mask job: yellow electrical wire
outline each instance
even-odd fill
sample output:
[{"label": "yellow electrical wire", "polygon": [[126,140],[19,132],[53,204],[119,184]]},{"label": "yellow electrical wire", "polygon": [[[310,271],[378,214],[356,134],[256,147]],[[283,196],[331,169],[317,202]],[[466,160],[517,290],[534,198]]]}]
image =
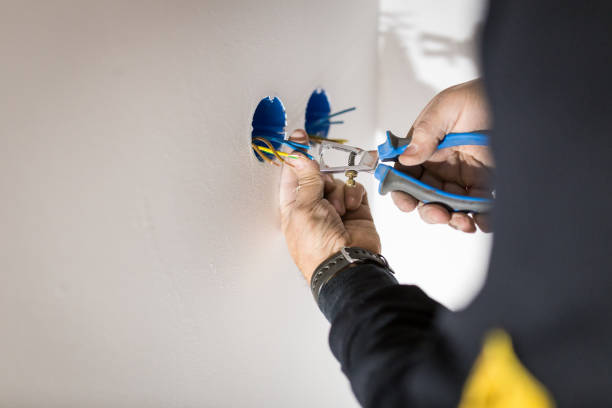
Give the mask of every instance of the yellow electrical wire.
[{"label": "yellow electrical wire", "polygon": [[286,153],[277,151],[271,143],[267,140],[263,138],[259,137],[255,137],[252,141],[258,141],[265,144],[267,148],[252,143],[253,148],[260,158],[262,158],[271,163],[279,167],[279,164],[275,162],[264,154],[260,152],[264,152],[272,154],[282,162],[292,167],[294,166],[290,163],[285,161],[281,156],[287,157],[298,158]]},{"label": "yellow electrical wire", "polygon": [[[278,151],[277,152],[280,156],[285,157],[296,159],[300,157],[301,156],[292,155],[284,152]],[[265,147],[255,145],[258,149],[266,153],[273,154],[275,153],[270,149]]]},{"label": "yellow electrical wire", "polygon": [[274,165],[279,166],[279,165],[260,151],[261,148],[262,150],[262,147],[252,143],[252,148],[259,158],[270,163]]}]

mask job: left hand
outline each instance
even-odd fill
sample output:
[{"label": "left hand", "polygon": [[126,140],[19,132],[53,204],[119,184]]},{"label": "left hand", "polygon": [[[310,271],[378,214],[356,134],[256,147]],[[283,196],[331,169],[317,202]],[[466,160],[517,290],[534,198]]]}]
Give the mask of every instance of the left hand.
[{"label": "left hand", "polygon": [[[484,88],[480,80],[473,80],[447,89],[435,96],[422,111],[409,131],[412,141],[404,153],[399,157],[395,167],[432,186],[450,193],[490,198],[491,179],[494,162],[491,152],[487,146],[457,146],[437,151],[437,146],[447,133],[471,131],[477,129],[490,129],[492,124]],[[442,205],[434,203],[421,203],[415,198],[403,192],[396,191],[391,194],[394,202],[401,211],[409,212],[417,208],[422,219],[430,224],[446,224],[458,230],[469,233],[475,232],[477,225],[484,233],[492,230],[488,213],[476,214],[472,217],[463,212],[451,212]]]},{"label": "left hand", "polygon": [[[318,163],[303,156],[297,159],[285,158],[293,167],[283,165],[280,184],[280,207],[282,227],[291,256],[309,284],[315,268],[327,258],[345,246],[355,246],[364,248],[374,253],[380,253],[380,240],[375,227],[368,204],[366,192],[361,184],[351,187],[346,186],[344,182],[334,179],[329,175],[321,174]],[[308,137],[304,130],[296,130],[291,136],[291,140],[301,143],[308,143]]]}]

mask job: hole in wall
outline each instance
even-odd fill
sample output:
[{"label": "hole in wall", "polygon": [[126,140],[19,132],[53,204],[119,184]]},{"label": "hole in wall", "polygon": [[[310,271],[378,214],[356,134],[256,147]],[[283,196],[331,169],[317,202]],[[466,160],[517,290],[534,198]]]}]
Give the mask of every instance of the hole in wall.
[{"label": "hole in wall", "polygon": [[[257,138],[266,139],[275,150],[279,149],[285,137],[286,117],[286,112],[282,101],[277,97],[268,96],[260,101],[257,106],[253,115],[252,124],[252,143],[263,148],[269,148],[267,144]],[[261,151],[257,152],[253,148],[253,153],[259,161],[263,162],[265,156],[271,160],[275,158],[274,154]]]},{"label": "hole in wall", "polygon": [[312,92],[307,104],[305,116],[305,129],[308,134],[314,136],[321,138],[327,138],[330,126],[329,121],[324,120],[331,114],[331,106],[327,95],[324,89],[318,88]]},{"label": "hole in wall", "polygon": [[303,144],[287,139],[285,131],[286,123],[286,111],[280,98],[268,96],[259,102],[253,115],[252,123],[251,144],[254,156],[261,162],[266,161],[277,166],[276,158],[280,162],[286,162],[283,158],[294,154],[280,151],[281,145],[285,145],[293,151],[297,150],[312,160],[312,155],[308,153],[311,144],[321,143],[323,139],[338,143],[346,143],[345,139],[327,139],[330,125],[345,123],[341,120],[331,119],[357,108],[353,107],[332,113],[330,103],[324,89],[318,87],[312,93],[308,101],[305,114],[305,129],[310,138],[310,144]]},{"label": "hole in wall", "polygon": [[307,104],[305,116],[305,129],[311,140],[316,142],[325,139],[342,144],[348,140],[342,139],[331,139],[328,137],[331,124],[332,125],[344,124],[344,120],[338,120],[338,117],[348,112],[354,111],[357,107],[352,107],[341,110],[331,114],[331,106],[329,98],[324,89],[318,88],[312,92]]}]

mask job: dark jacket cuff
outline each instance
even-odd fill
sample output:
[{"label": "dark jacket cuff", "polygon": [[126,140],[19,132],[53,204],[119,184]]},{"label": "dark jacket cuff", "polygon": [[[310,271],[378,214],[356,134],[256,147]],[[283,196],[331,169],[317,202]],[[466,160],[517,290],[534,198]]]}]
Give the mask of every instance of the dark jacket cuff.
[{"label": "dark jacket cuff", "polygon": [[332,277],[321,289],[318,302],[318,306],[329,321],[332,322],[336,316],[344,307],[349,302],[360,302],[374,292],[387,286],[398,285],[397,281],[389,269],[383,267],[372,263],[361,264],[342,270]]}]

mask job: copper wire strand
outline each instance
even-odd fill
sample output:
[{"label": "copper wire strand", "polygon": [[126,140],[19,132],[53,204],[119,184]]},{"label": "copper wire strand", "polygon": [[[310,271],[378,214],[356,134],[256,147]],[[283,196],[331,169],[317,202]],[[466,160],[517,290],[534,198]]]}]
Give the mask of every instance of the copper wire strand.
[{"label": "copper wire strand", "polygon": [[[271,143],[265,139],[258,137],[252,139],[255,141],[259,141],[267,145],[268,149],[270,149],[275,156],[281,161],[284,161],[281,157],[276,154],[276,149],[274,149],[273,145],[269,144]],[[257,149],[266,160],[271,163],[277,166],[279,166],[279,164],[275,162],[274,161],[274,160],[267,157],[265,153],[261,150],[260,150],[258,145],[256,145]]]},{"label": "copper wire strand", "polygon": [[[277,150],[278,154],[282,157],[284,158],[288,157],[290,158],[297,159],[301,157],[302,156],[297,156],[293,154],[287,153],[280,151]],[[270,154],[274,154],[273,153],[269,148],[262,146],[256,145],[259,151]]]},{"label": "copper wire strand", "polygon": [[275,164],[276,163],[273,163],[272,159],[268,158],[260,149],[260,146],[259,146],[254,143],[252,143],[252,148],[259,158],[265,161]]},{"label": "copper wire strand", "polygon": [[342,144],[343,144],[349,141],[345,139],[339,139],[323,138],[316,136],[312,135],[308,135],[310,140],[316,143],[320,143],[322,141],[329,141]]},{"label": "copper wire strand", "polygon": [[279,166],[279,164],[274,162],[273,160],[268,157],[265,153],[260,150],[260,146],[259,146],[254,143],[252,143],[252,147],[255,152],[259,158],[274,165]]},{"label": "copper wire strand", "polygon": [[[259,141],[265,144],[272,152],[275,156],[277,158],[283,163],[285,163],[291,167],[295,167],[292,164],[284,160],[278,153],[277,149],[275,149],[273,145],[267,140],[263,138],[259,137],[256,137],[252,139],[255,141]],[[271,160],[266,157],[270,162],[278,166],[278,164]]]}]

